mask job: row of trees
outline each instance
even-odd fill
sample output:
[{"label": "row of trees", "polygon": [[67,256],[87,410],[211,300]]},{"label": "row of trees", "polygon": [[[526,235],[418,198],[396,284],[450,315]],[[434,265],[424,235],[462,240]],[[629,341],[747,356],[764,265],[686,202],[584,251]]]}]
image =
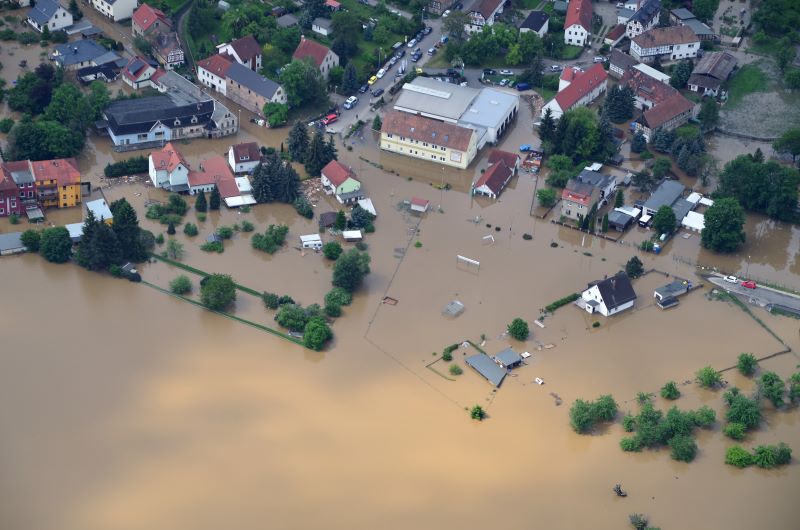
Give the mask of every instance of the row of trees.
[{"label": "row of trees", "polygon": [[287,203],[292,203],[299,197],[300,177],[290,164],[274,154],[269,155],[266,161],[262,161],[255,169],[253,173],[253,196],[258,203],[282,202]]},{"label": "row of trees", "polygon": [[339,159],[333,136],[329,136],[327,143],[323,138],[323,134],[317,129],[309,139],[308,128],[304,123],[296,122],[290,131],[287,142],[288,153],[292,160],[303,163],[307,173],[312,176],[319,176],[323,167],[333,160]]},{"label": "row of trees", "polygon": [[575,164],[582,161],[595,160],[604,160],[614,152],[615,148],[612,140],[613,136],[613,129],[605,113],[599,118],[591,109],[584,107],[568,110],[556,122],[548,109],[545,113],[539,127],[539,133],[545,151],[553,155],[563,155],[571,160]]},{"label": "row of trees", "polygon": [[77,263],[90,270],[97,271],[106,271],[113,265],[118,265],[126,261],[137,262],[144,261],[147,257],[147,252],[152,246],[151,240],[152,234],[146,233],[143,237],[143,232],[139,225],[136,212],[126,199],[122,198],[109,204],[114,218],[113,225],[109,226],[104,220],[95,218],[93,213],[89,212],[83,226],[83,234],[80,242],[77,247],[76,258]]},{"label": "row of trees", "polygon": [[705,182],[716,169],[715,160],[707,154],[705,142],[697,129],[688,127],[669,131],[659,129],[654,132],[651,141],[651,145],[655,151],[671,155],[675,160],[677,166],[690,176],[699,176]]}]

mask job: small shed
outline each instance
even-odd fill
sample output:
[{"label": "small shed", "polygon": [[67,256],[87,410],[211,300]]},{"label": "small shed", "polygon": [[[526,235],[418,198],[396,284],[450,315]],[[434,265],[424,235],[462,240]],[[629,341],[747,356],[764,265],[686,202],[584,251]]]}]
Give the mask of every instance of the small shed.
[{"label": "small shed", "polygon": [[108,205],[103,198],[87,202],[86,205],[87,212],[92,212],[96,220],[101,220],[110,225],[113,221],[113,215]]},{"label": "small shed", "polygon": [[506,348],[494,356],[493,359],[496,364],[502,368],[507,369],[512,369],[518,366],[522,363],[522,359],[520,355],[515,352],[512,348]]},{"label": "small shed", "polygon": [[698,232],[702,232],[705,226],[704,215],[698,212],[690,211],[685,216],[681,221],[681,226],[692,231]]},{"label": "small shed", "polygon": [[334,225],[336,221],[337,217],[337,212],[325,212],[319,215],[319,225],[321,229],[328,228]]},{"label": "small shed", "polygon": [[620,232],[624,232],[633,222],[634,218],[628,214],[620,211],[614,210],[608,214],[608,221],[609,227],[616,231]]},{"label": "small shed", "polygon": [[681,295],[688,293],[692,286],[691,281],[679,279],[671,282],[654,290],[654,298],[659,301],[663,301],[668,298],[672,297],[676,298]]},{"label": "small shed", "polygon": [[317,250],[322,249],[323,243],[319,234],[310,234],[306,235],[301,235],[300,240],[302,248],[307,249],[312,249]]},{"label": "small shed", "polygon": [[346,230],[342,232],[343,239],[347,242],[357,242],[362,240],[363,238],[361,230]]},{"label": "small shed", "polygon": [[8,255],[25,252],[26,248],[21,241],[22,232],[12,232],[0,234],[0,255]]},{"label": "small shed", "polygon": [[26,215],[30,222],[39,222],[44,220],[44,215],[41,208],[37,207],[33,207],[31,208],[26,208]]},{"label": "small shed", "polygon": [[78,243],[81,239],[83,234],[84,223],[73,223],[65,225],[65,227],[69,233],[71,241],[74,243]]},{"label": "small shed", "polygon": [[410,206],[411,211],[417,213],[422,214],[426,213],[429,207],[429,201],[427,200],[415,197],[411,197]]},{"label": "small shed", "polygon": [[465,362],[494,386],[499,387],[508,372],[496,364],[490,357],[483,353],[479,353],[466,358]]}]

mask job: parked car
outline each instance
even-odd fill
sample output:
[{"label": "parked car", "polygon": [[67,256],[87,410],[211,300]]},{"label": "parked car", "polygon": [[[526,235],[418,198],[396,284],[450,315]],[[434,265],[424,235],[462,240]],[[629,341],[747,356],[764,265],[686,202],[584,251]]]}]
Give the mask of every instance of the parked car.
[{"label": "parked car", "polygon": [[734,276],[730,275],[723,277],[724,281],[725,281],[729,283],[736,284],[738,283],[738,278]]},{"label": "parked car", "polygon": [[550,72],[561,72],[563,69],[563,67],[559,65],[551,65],[549,69]]},{"label": "parked car", "polygon": [[506,86],[509,82],[510,81],[506,78],[503,78],[499,83],[500,86]]},{"label": "parked car", "polygon": [[496,71],[492,69],[488,69],[488,68],[483,70],[483,75],[496,75]]},{"label": "parked car", "polygon": [[358,89],[359,93],[365,93],[369,90],[369,86],[368,84],[364,84]]},{"label": "parked car", "polygon": [[407,44],[408,49],[409,48],[413,48],[417,43],[417,40],[414,38],[415,39],[411,39]]},{"label": "parked car", "polygon": [[420,42],[422,41],[425,35],[421,30],[419,33],[417,33],[415,37],[418,42]]},{"label": "parked car", "polygon": [[532,146],[529,144],[522,144],[521,146],[520,144],[519,151],[522,152],[527,152],[532,150]]},{"label": "parked car", "polygon": [[323,118],[322,121],[323,125],[328,125],[337,121],[339,117],[335,114],[330,114]]},{"label": "parked car", "polygon": [[421,53],[415,53],[411,58],[412,62],[417,62],[419,61],[421,57]]},{"label": "parked car", "polygon": [[373,76],[369,78],[368,83],[370,86],[378,81],[378,77],[377,77],[373,75]]},{"label": "parked car", "polygon": [[436,48],[432,47],[433,48],[429,48],[427,52],[429,56],[433,56],[437,51]]},{"label": "parked car", "polygon": [[387,71],[383,68],[382,68],[376,73],[376,77],[379,79],[380,79],[385,76],[386,72]]},{"label": "parked car", "polygon": [[517,84],[516,89],[521,92],[522,91],[529,90],[531,87],[529,83],[522,82],[522,83]]},{"label": "parked car", "polygon": [[442,18],[447,18],[451,12],[450,10],[446,10],[442,15]]},{"label": "parked car", "polygon": [[756,289],[757,287],[756,282],[751,280],[749,280],[741,283],[742,287],[744,287],[748,289]]},{"label": "parked car", "polygon": [[356,96],[350,96],[344,103],[343,105],[345,109],[351,109],[357,104],[359,100]]},{"label": "parked car", "polygon": [[606,61],[606,57],[602,56],[596,56],[594,57],[593,58],[593,63],[603,63]]},{"label": "parked car", "polygon": [[372,91],[372,96],[374,97],[378,97],[382,95],[384,93],[384,89],[380,88],[378,88]]},{"label": "parked car", "polygon": [[616,7],[619,8],[624,8],[624,5],[626,5],[622,2],[618,2],[617,4],[616,2]]},{"label": "parked car", "polygon": [[428,35],[429,34],[432,32],[432,28],[429,26],[425,26],[423,30],[424,35]]},{"label": "parked car", "polygon": [[513,72],[507,69],[500,70],[500,75],[509,76],[514,75]]},{"label": "parked car", "polygon": [[449,38],[447,35],[445,35],[440,38],[440,42],[443,44],[445,44],[448,42]]},{"label": "parked car", "polygon": [[401,49],[396,53],[395,57],[399,59],[405,56],[406,52],[405,50]]},{"label": "parked car", "polygon": [[396,64],[399,59],[395,56],[393,56],[388,63],[390,67]]}]

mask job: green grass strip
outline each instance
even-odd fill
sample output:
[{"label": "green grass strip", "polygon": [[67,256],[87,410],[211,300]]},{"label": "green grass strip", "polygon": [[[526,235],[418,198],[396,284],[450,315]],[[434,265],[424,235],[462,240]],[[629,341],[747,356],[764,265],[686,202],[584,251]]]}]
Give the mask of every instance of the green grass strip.
[{"label": "green grass strip", "polygon": [[[151,256],[156,259],[164,262],[176,267],[203,277],[211,276],[212,274],[171,259],[152,253]],[[262,293],[238,283],[234,283],[237,289],[253,296],[261,298]]]},{"label": "green grass strip", "polygon": [[212,309],[195,300],[189,298],[172,292],[149,282],[143,280],[141,283],[170,296],[177,298],[214,313],[231,319],[258,329],[282,338],[303,347],[306,346],[298,339],[268,327],[240,317],[227,312]]}]

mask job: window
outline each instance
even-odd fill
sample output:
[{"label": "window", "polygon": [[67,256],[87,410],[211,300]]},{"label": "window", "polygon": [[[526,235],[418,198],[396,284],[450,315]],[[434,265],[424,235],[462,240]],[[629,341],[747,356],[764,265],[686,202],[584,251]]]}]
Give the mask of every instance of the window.
[{"label": "window", "polygon": [[34,193],[33,191],[29,191],[28,193],[28,197],[30,198],[34,197]]},{"label": "window", "polygon": [[3,215],[5,213],[3,208],[0,208],[0,215]]}]

